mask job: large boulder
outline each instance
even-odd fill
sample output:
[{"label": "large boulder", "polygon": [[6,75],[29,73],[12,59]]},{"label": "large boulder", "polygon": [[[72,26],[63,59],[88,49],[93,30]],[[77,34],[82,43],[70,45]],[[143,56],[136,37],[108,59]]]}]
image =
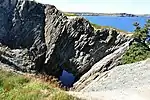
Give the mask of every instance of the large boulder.
[{"label": "large boulder", "polygon": [[2,9],[0,15],[1,22],[0,25],[2,26],[0,29],[0,42],[3,44],[7,45],[9,48],[14,49],[23,49],[27,48],[30,58],[35,64],[33,68],[34,69],[38,71],[43,67],[45,59],[46,49],[44,33],[45,21],[45,14],[44,12],[45,6],[41,4],[33,2],[34,1],[20,0],[1,0],[1,7],[0,9]]}]

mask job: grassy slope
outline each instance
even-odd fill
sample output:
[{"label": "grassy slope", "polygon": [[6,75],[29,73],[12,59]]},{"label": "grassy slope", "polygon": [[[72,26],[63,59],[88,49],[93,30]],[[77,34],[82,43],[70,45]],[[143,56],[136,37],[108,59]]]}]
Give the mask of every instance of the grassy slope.
[{"label": "grassy slope", "polygon": [[70,13],[64,12],[64,15],[67,16],[78,16],[76,14],[72,13]]},{"label": "grassy slope", "polygon": [[109,28],[117,30],[119,32],[128,33],[126,31],[122,30],[109,26],[102,26],[92,23],[90,24],[96,29],[100,29]]},{"label": "grassy slope", "polygon": [[130,33],[123,30],[119,29],[109,26],[103,26],[92,23],[91,24],[94,28],[95,29],[103,29],[107,28],[110,29],[114,29],[119,32],[121,33],[119,34],[125,35],[130,37],[134,34],[132,33]]},{"label": "grassy slope", "polygon": [[43,82],[42,80],[34,78],[24,76],[15,74],[11,72],[7,72],[2,70],[0,70],[0,100],[77,100],[77,99],[67,94],[62,90],[60,88],[54,87],[55,86],[47,82]]}]

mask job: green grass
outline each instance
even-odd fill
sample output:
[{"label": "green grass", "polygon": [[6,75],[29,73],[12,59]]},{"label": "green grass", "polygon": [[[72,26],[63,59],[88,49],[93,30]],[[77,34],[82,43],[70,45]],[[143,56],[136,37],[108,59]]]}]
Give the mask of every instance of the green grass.
[{"label": "green grass", "polygon": [[67,16],[79,16],[73,13],[70,13],[64,12],[64,15]]},{"label": "green grass", "polygon": [[91,24],[94,28],[95,29],[106,29],[104,28],[114,29],[118,31],[119,32],[126,33],[124,34],[129,34],[129,33],[123,30],[118,29],[110,26],[103,26],[92,23]]},{"label": "green grass", "polygon": [[7,72],[2,70],[0,70],[0,100],[77,100],[77,98],[74,98],[74,97],[67,94],[64,91],[57,87],[53,87],[55,86],[47,82],[45,82],[39,79],[25,76],[15,74],[11,72]]}]

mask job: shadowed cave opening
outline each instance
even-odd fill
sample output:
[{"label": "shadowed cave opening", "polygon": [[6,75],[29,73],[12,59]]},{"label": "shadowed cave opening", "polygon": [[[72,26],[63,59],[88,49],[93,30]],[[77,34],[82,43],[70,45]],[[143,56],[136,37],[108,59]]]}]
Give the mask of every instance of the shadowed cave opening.
[{"label": "shadowed cave opening", "polygon": [[71,73],[70,73],[65,70],[63,70],[62,74],[59,78],[63,86],[70,87],[72,87],[74,82],[75,82],[75,76]]}]

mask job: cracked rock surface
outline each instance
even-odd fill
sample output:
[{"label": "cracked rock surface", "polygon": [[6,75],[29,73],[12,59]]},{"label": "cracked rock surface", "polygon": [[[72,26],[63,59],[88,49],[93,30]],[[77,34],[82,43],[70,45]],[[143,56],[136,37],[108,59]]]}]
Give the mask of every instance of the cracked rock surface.
[{"label": "cracked rock surface", "polygon": [[[31,72],[31,69],[37,72],[45,72],[48,74],[58,77],[62,74],[63,69],[71,73],[73,73],[77,80],[83,75],[91,69],[94,64],[98,62],[106,56],[111,54],[115,51],[122,47],[127,42],[130,40],[126,36],[121,34],[115,30],[111,29],[104,29],[94,30],[90,22],[85,19],[80,17],[69,19],[60,11],[56,7],[52,5],[46,5],[38,3],[33,1],[23,0],[0,0],[0,43],[9,49],[10,54],[15,54],[12,56],[0,55],[2,57],[6,59],[14,65],[17,65],[18,69],[27,71]],[[114,62],[116,66],[119,63],[117,59],[116,63],[114,60],[111,64],[111,66]],[[29,61],[32,63],[25,64]],[[28,58],[26,62],[26,57]],[[119,55],[118,58],[122,55]]]}]

